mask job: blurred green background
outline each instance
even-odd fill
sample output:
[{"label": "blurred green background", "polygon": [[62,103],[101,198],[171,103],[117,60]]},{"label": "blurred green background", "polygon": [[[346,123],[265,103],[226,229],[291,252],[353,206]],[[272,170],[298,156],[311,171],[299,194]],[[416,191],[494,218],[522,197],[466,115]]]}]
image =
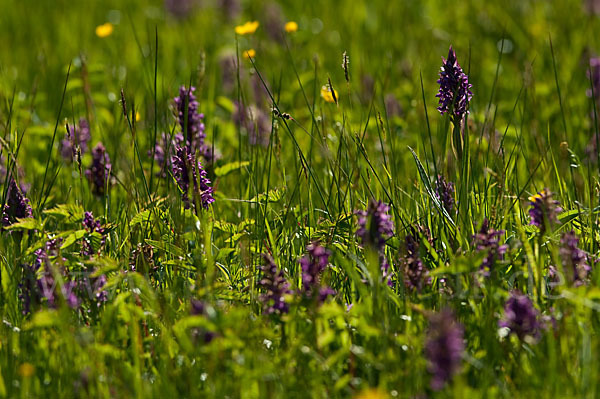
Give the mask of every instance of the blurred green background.
[{"label": "blurred green background", "polygon": [[[425,308],[452,302],[467,330],[465,373],[457,378],[455,397],[470,397],[479,386],[492,397],[508,397],[519,388],[524,396],[548,387],[548,392],[595,395],[597,388],[598,315],[582,304],[597,299],[597,288],[560,303],[566,310],[559,339],[549,332],[542,346],[497,341],[497,321],[512,280],[494,281],[488,286],[497,293],[479,301],[481,287],[460,274],[471,262],[470,236],[485,215],[506,231],[507,242],[513,245],[506,271],[524,274],[534,259],[541,270],[553,262],[558,246],[548,249],[528,222],[526,197],[548,185],[556,194],[582,239],[582,247],[594,254],[597,248],[597,176],[593,158],[586,158],[595,129],[588,71],[590,58],[597,55],[600,22],[592,1],[394,1],[370,0],[299,2],[215,0],[181,1],[126,1],[0,0],[0,130],[13,149],[23,138],[18,157],[37,218],[51,219],[40,205],[42,182],[58,173],[45,208],[73,202],[102,216],[111,229],[104,261],[115,267],[107,273],[119,296],[97,315],[78,318],[66,309],[44,312],[30,324],[14,297],[8,301],[0,359],[6,392],[71,394],[91,374],[90,396],[175,396],[193,386],[196,394],[226,393],[236,397],[274,397],[289,390],[325,397],[333,391],[345,398],[364,388],[381,386],[388,392],[401,386],[420,396],[428,382],[422,344],[426,327]],[[142,178],[150,179],[152,136],[176,129],[171,104],[181,85],[198,87],[196,95],[205,118],[207,139],[223,155],[217,167],[235,161],[249,161],[218,177],[211,173],[217,199],[208,216],[215,225],[209,244],[219,265],[219,285],[211,287],[216,310],[209,321],[189,320],[189,297],[200,294],[189,271],[204,265],[196,221],[183,211],[171,178],[163,179],[155,193],[163,218],[147,231],[132,216],[151,218]],[[427,224],[438,237],[439,262],[458,269],[456,281],[465,294],[448,299],[439,291],[422,297],[391,293],[381,302],[358,301],[351,314],[343,303],[357,298],[355,288],[366,290],[357,266],[364,257],[356,240],[352,213],[373,196],[386,200],[394,198],[395,220]],[[261,250],[271,244],[291,280],[299,278],[297,260],[314,237],[331,237],[333,282],[343,295],[319,310],[301,309],[283,323],[261,317],[257,303],[256,274]],[[439,68],[451,44],[473,87],[467,141],[471,141],[471,180],[463,178],[448,142],[448,119],[436,112]],[[105,143],[118,183],[105,198],[93,197],[75,169],[58,158],[58,142],[65,134],[64,126],[82,117],[89,119],[94,143]],[[234,120],[236,101],[254,104],[269,116],[271,103],[256,75],[258,70],[283,111],[294,117],[289,132],[277,120],[273,148],[252,147]],[[458,227],[449,228],[433,209],[407,146],[414,147],[432,176],[435,167],[465,193]],[[133,250],[152,241],[161,275],[123,277]],[[5,239],[3,271],[32,260],[32,245]],[[187,334],[193,322],[222,334],[212,345],[192,345]],[[140,155],[134,155],[133,135],[123,118],[120,90],[124,90],[128,109],[139,112],[135,133]],[[339,106],[322,101],[319,90],[330,80],[340,95]],[[237,36],[234,27],[256,19],[261,25],[253,35]],[[404,230],[390,241],[388,252],[397,260],[403,248]],[[81,227],[79,222],[48,222],[51,232]],[[27,361],[39,370],[30,381],[17,367]],[[114,26],[110,36],[98,37],[95,29],[108,22]],[[345,81],[342,53],[350,55],[349,82]],[[45,235],[32,230],[29,243],[45,242]],[[283,33],[287,21],[298,22],[298,32]],[[272,189],[280,189],[275,200],[259,204]],[[255,67],[242,54],[253,48]],[[78,254],[72,255],[72,267],[80,267]],[[34,331],[16,331],[23,325],[34,325]],[[68,70],[69,77],[60,114],[61,101]],[[317,178],[308,179],[306,169],[314,170]],[[429,144],[428,123],[434,139]]]},{"label": "blurred green background", "polygon": [[[102,121],[102,135],[114,159],[119,157],[120,130],[116,125],[121,87],[134,100],[141,115],[141,127],[154,124],[154,67],[158,32],[157,121],[162,127],[171,122],[168,104],[181,84],[204,82],[198,95],[210,135],[219,119],[230,119],[229,108],[219,97],[236,98],[236,91],[223,80],[223,59],[250,48],[256,49],[256,65],[273,91],[281,95],[282,109],[298,111],[293,116],[305,123],[309,119],[295,73],[295,67],[311,102],[318,97],[318,89],[330,77],[335,87],[346,90],[341,62],[344,50],[350,55],[351,92],[366,106],[375,91],[374,104],[380,109],[386,95],[393,93],[403,111],[403,127],[424,132],[420,74],[430,115],[434,112],[437,72],[450,44],[454,46],[460,62],[474,87],[471,106],[474,122],[481,121],[492,98],[490,112],[497,117],[497,128],[502,132],[521,88],[527,89],[521,102],[527,109],[521,128],[544,138],[550,125],[550,142],[566,140],[557,95],[550,41],[553,45],[557,73],[569,132],[578,133],[569,139],[571,146],[582,151],[588,140],[590,103],[586,93],[589,83],[585,77],[589,57],[596,54],[598,19],[581,1],[526,1],[494,2],[464,1],[451,4],[443,1],[351,1],[293,2],[214,0],[152,2],[132,1],[2,1],[0,17],[0,97],[4,106],[0,122],[7,124],[9,103],[15,94],[13,126],[29,130],[25,146],[33,146],[32,154],[44,154],[56,119],[67,68],[73,66],[62,117],[72,119],[87,114]],[[235,38],[234,26],[254,19],[262,23],[254,35]],[[114,32],[106,38],[96,37],[95,28],[107,22],[114,24]],[[364,122],[371,108],[355,107],[351,120]],[[281,28],[286,21],[297,21],[300,30],[283,36]],[[237,138],[223,135],[225,156]],[[501,47],[503,51],[497,84],[495,78]],[[249,62],[241,60],[247,72],[253,72]],[[537,143],[537,151],[545,146],[543,138]]]}]

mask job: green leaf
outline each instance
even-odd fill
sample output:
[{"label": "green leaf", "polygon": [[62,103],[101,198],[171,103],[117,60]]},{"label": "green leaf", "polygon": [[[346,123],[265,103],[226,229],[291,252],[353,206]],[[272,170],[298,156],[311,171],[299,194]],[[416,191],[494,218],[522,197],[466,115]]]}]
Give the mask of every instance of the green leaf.
[{"label": "green leaf", "polygon": [[85,236],[86,232],[86,230],[78,230],[68,235],[66,239],[64,241],[61,247],[61,249],[63,249],[67,248],[73,244],[77,241]]},{"label": "green leaf", "polygon": [[478,252],[470,253],[469,255],[461,256],[455,258],[448,267],[439,267],[430,271],[431,276],[437,276],[447,274],[461,274],[473,272],[478,271],[486,255],[486,251],[480,251]]},{"label": "green leaf", "polygon": [[282,187],[281,188],[277,188],[273,190],[269,190],[269,192],[265,194],[265,193],[258,194],[258,195],[253,197],[250,201],[251,202],[262,202],[266,200],[268,197],[268,202],[277,202],[282,199],[284,192],[285,194],[285,189],[286,188]]},{"label": "green leaf", "polygon": [[569,210],[571,211],[564,212],[558,215],[558,217],[559,221],[563,224],[570,222],[578,216],[579,216],[580,212],[579,210]]},{"label": "green leaf", "polygon": [[234,248],[220,248],[219,250],[216,258],[220,260],[223,259],[227,258],[230,254],[234,253],[237,250]]},{"label": "green leaf", "polygon": [[18,219],[18,222],[14,223],[6,228],[6,230],[16,230],[14,231],[23,230],[42,230],[43,226],[38,220],[31,218],[24,218],[22,219]]},{"label": "green leaf", "polygon": [[146,209],[136,214],[129,222],[129,226],[132,227],[138,224],[145,224],[154,221],[158,218],[159,219],[163,218],[164,214],[165,213],[157,208],[153,209]]},{"label": "green leaf", "polygon": [[338,392],[345,388],[351,381],[353,377],[352,376],[351,374],[345,374],[335,382],[334,389],[335,392]]},{"label": "green leaf", "polygon": [[89,242],[95,254],[96,253],[100,250],[100,249],[102,245],[103,235],[95,231],[88,235]]},{"label": "green leaf", "polygon": [[232,162],[227,164],[220,167],[215,168],[214,172],[217,177],[222,177],[227,175],[233,171],[244,167],[249,165],[251,163],[247,161],[242,161],[240,162]]},{"label": "green leaf", "polygon": [[44,214],[60,219],[66,219],[67,222],[72,223],[78,222],[82,220],[84,212],[83,208],[77,205],[71,204],[61,204],[50,209],[42,211]]},{"label": "green leaf", "polygon": [[97,353],[103,356],[108,356],[114,359],[122,359],[124,356],[124,352],[120,349],[116,347],[109,344],[93,343],[92,347]]},{"label": "green leaf", "polygon": [[255,221],[254,219],[248,218],[249,219],[245,219],[240,222],[237,227],[237,231],[242,232],[248,228],[254,226],[256,222]]},{"label": "green leaf", "polygon": [[216,104],[223,108],[230,113],[234,113],[233,112],[235,108],[234,103],[228,98],[224,96],[220,96],[216,98]]},{"label": "green leaf", "polygon": [[214,228],[224,232],[232,234],[236,232],[237,230],[237,226],[231,223],[219,220],[215,220],[213,226]]},{"label": "green leaf", "polygon": [[131,227],[135,226],[135,225],[148,222],[151,218],[151,214],[150,210],[147,209],[138,213],[130,220],[129,225]]},{"label": "green leaf", "polygon": [[91,276],[92,277],[97,277],[106,273],[117,270],[120,268],[117,260],[107,257],[96,257],[88,261],[84,262],[85,265],[91,266],[95,270]]},{"label": "green leaf", "polygon": [[56,311],[48,310],[44,310],[38,312],[34,314],[32,318],[24,327],[25,330],[29,330],[39,328],[46,328],[51,327],[57,325],[59,321],[58,316]]},{"label": "green leaf", "polygon": [[[143,309],[139,309],[146,315],[151,315],[150,311],[156,309],[157,305],[155,292],[146,279],[140,274],[136,272],[130,272],[126,273],[117,273],[107,279],[107,281],[103,288],[105,290],[110,290],[119,288],[122,291],[113,302],[113,306],[118,306],[119,300],[124,302],[130,300],[129,295],[125,295],[130,293],[123,289],[122,285],[128,286],[130,292],[134,292],[147,306],[142,306]],[[134,309],[139,307],[134,305]]]}]

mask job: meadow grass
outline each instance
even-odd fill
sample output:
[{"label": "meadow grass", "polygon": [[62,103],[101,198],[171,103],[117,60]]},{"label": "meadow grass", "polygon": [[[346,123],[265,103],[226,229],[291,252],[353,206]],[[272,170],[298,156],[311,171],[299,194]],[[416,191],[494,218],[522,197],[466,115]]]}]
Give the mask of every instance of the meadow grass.
[{"label": "meadow grass", "polygon": [[[442,2],[330,1],[317,2],[223,1],[0,1],[0,120],[2,229],[0,239],[0,397],[348,397],[359,398],[490,397],[598,398],[600,308],[598,271],[600,138],[597,101],[600,96],[598,17],[581,1]],[[439,74],[452,45],[462,70],[451,76],[468,78],[472,98],[452,80],[446,87],[448,112],[438,112]]]}]

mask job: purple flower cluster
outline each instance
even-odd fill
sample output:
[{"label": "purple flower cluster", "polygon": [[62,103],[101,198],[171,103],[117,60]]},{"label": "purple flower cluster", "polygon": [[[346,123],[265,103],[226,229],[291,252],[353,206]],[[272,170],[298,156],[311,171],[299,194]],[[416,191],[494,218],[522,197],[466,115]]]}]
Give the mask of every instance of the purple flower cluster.
[{"label": "purple flower cluster", "polygon": [[199,152],[208,162],[212,160],[212,149],[204,144],[205,136],[204,114],[198,112],[199,104],[194,95],[196,88],[192,86],[188,89],[184,86],[180,86],[179,96],[175,97],[174,101],[176,118],[180,128],[181,135],[185,139],[185,143],[191,153]]},{"label": "purple flower cluster", "polygon": [[510,333],[514,333],[521,339],[528,337],[538,338],[540,334],[540,330],[542,326],[538,318],[538,312],[534,307],[532,302],[528,296],[514,290],[505,304],[504,311],[504,318],[499,321],[499,326],[510,329]]},{"label": "purple flower cluster", "polygon": [[2,225],[6,227],[16,222],[20,218],[28,218],[33,216],[32,209],[29,203],[29,199],[25,197],[13,178],[10,178],[9,185],[6,196],[6,199],[2,214]]},{"label": "purple flower cluster", "polygon": [[204,115],[198,112],[199,103],[198,103],[194,94],[196,88],[191,85],[189,89],[182,85],[179,90],[179,96],[174,98],[175,109],[177,121],[186,139],[191,143],[196,140],[203,140],[205,137],[204,131],[205,127],[203,121]]},{"label": "purple flower cluster", "polygon": [[[201,328],[196,327],[192,329],[192,337],[196,340],[202,339],[203,343],[209,343],[217,336],[214,332]],[[194,316],[205,316],[207,315],[205,302],[194,298],[191,301],[191,305],[190,314]]]},{"label": "purple flower cluster", "polygon": [[32,303],[36,305],[41,302],[41,296],[38,294],[41,292],[36,275],[37,270],[34,265],[29,265],[25,264],[22,269],[23,273],[19,287],[20,291],[19,296],[22,306],[22,314],[25,315],[31,312]]},{"label": "purple flower cluster", "polygon": [[302,292],[305,297],[312,300],[316,297],[319,303],[325,302],[326,297],[335,293],[329,286],[321,286],[321,276],[328,264],[329,260],[330,252],[326,249],[317,243],[307,245],[307,254],[299,260],[302,272]]},{"label": "purple flower cluster", "polygon": [[78,152],[82,156],[87,150],[88,144],[91,139],[90,129],[88,121],[84,118],[80,118],[78,126],[72,125],[67,125],[67,131],[64,138],[60,144],[60,149],[62,157],[68,162],[72,162],[75,158]]},{"label": "purple flower cluster", "polygon": [[[92,281],[83,278],[75,279],[70,279],[64,268],[53,269],[52,261],[58,257],[62,239],[54,239],[47,241],[44,247],[35,251],[36,260],[31,266],[25,266],[23,270],[23,279],[21,285],[21,292],[20,296],[23,303],[23,314],[30,313],[32,303],[38,306],[42,304],[43,298],[48,307],[54,308],[58,305],[57,300],[61,295],[68,307],[75,308],[80,306],[82,302],[81,297],[87,285],[91,287],[94,295],[93,299],[99,301],[103,301],[107,300],[106,293],[101,291],[102,286],[106,283],[106,279],[104,275],[92,279]],[[54,273],[59,273],[64,281],[59,291],[58,283],[55,278]],[[62,258],[61,263],[67,260]]]},{"label": "purple flower cluster", "polygon": [[429,324],[425,346],[425,352],[428,363],[428,370],[432,375],[430,385],[433,390],[441,390],[444,386],[459,370],[463,352],[464,352],[464,331],[463,327],[455,318],[451,310],[445,309],[438,313],[434,314],[430,317]]},{"label": "purple flower cluster", "polygon": [[193,197],[203,208],[207,209],[210,204],[214,202],[213,193],[213,189],[209,186],[211,182],[208,178],[206,172],[199,161],[196,161],[194,156],[189,150],[188,146],[181,146],[176,149],[176,153],[172,158],[171,162],[173,175],[181,192],[183,204],[187,208],[191,207],[189,198],[190,180],[193,182]]},{"label": "purple flower cluster", "polygon": [[405,286],[408,290],[421,292],[425,286],[431,285],[431,278],[429,275],[427,267],[423,263],[421,256],[421,235],[432,243],[428,229],[425,227],[418,226],[415,228],[411,226],[410,230],[405,239],[406,253],[401,260],[403,268],[404,282]]},{"label": "purple flower cluster", "polygon": [[172,141],[167,133],[162,133],[155,146],[154,151],[148,149],[148,155],[151,157],[153,154],[155,159],[160,170],[159,176],[166,177],[166,170],[167,162],[171,159],[168,156],[173,145],[173,141]]},{"label": "purple flower cluster", "polygon": [[85,229],[89,232],[94,232],[94,231],[98,232],[102,234],[104,233],[104,230],[101,225],[100,221],[95,219],[92,212],[86,211],[84,214],[83,222],[82,223]]},{"label": "purple flower cluster", "polygon": [[394,224],[389,212],[389,206],[383,202],[370,199],[367,211],[360,210],[355,212],[358,216],[358,229],[356,233],[364,245],[372,247],[378,251],[380,258],[380,264],[383,274],[384,280],[391,285],[389,268],[389,264],[385,255],[385,248],[386,240],[394,235]]},{"label": "purple flower cluster", "polygon": [[196,299],[192,299],[191,301],[191,305],[190,314],[193,315],[204,315],[205,313],[205,305],[203,301]]},{"label": "purple flower cluster", "polygon": [[106,302],[108,299],[108,292],[103,289],[107,282],[107,277],[103,274],[91,279],[92,290],[97,306],[100,306],[102,302]]},{"label": "purple flower cluster", "polygon": [[[101,234],[101,246],[103,246],[105,242],[105,230],[102,226],[100,220],[96,220],[91,212],[85,212],[82,224],[86,231],[91,234],[95,232]],[[90,241],[87,238],[83,240],[82,249],[82,254],[86,256],[90,256],[94,254],[94,251]]]},{"label": "purple flower cluster", "polygon": [[99,142],[92,151],[92,163],[88,169],[85,172],[86,177],[90,183],[93,193],[99,196],[103,196],[105,193],[108,186],[112,165],[111,166],[110,158],[103,144]]},{"label": "purple flower cluster", "polygon": [[588,256],[585,251],[581,250],[578,246],[579,240],[574,231],[570,231],[563,234],[560,241],[561,246],[559,250],[564,270],[567,275],[567,280],[577,286],[581,286],[587,282],[588,276],[591,271],[591,267],[587,261]]},{"label": "purple flower cluster", "polygon": [[[50,307],[54,306],[55,294],[55,281],[50,269],[50,258],[57,256],[62,239],[54,239],[46,242],[43,248],[38,249],[34,252],[35,260],[32,265],[24,265],[23,268],[22,280],[20,284],[20,292],[19,296],[22,302],[22,314],[30,314],[32,306],[39,306],[45,298]],[[42,268],[40,276],[39,272]]]},{"label": "purple flower cluster", "polygon": [[259,144],[265,148],[269,143],[272,123],[271,118],[269,115],[254,105],[246,105],[236,102],[234,113],[232,117],[235,123],[245,128],[248,133],[248,137],[250,145],[255,145]]},{"label": "purple flower cluster", "polygon": [[193,93],[197,88],[191,86],[188,90],[185,86],[181,86],[179,90],[179,95],[174,98],[174,111],[179,129],[172,137],[168,133],[163,133],[155,145],[154,149],[148,151],[149,157],[153,155],[160,169],[159,176],[165,177],[167,168],[175,168],[172,162],[177,155],[178,148],[187,147],[187,154],[200,154],[210,165],[219,155],[214,153],[212,147],[205,144],[205,126],[203,122],[204,115],[198,111],[199,104]]},{"label": "purple flower cluster", "polygon": [[561,284],[561,279],[560,279],[558,270],[554,265],[550,265],[549,264],[547,273],[546,278],[548,293],[553,292],[555,286],[557,286]]},{"label": "purple flower cluster", "polygon": [[438,110],[441,114],[448,113],[452,115],[454,121],[459,123],[468,112],[468,105],[472,97],[471,86],[468,81],[468,77],[463,71],[457,61],[456,55],[451,45],[449,50],[448,59],[443,59],[443,63],[439,75],[440,77],[437,82],[440,86],[438,93],[439,103]]},{"label": "purple flower cluster", "polygon": [[[62,297],[67,305],[73,309],[78,308],[86,297],[98,306],[108,299],[108,294],[103,288],[107,281],[105,275],[94,277],[89,277],[90,273],[86,273],[70,275],[64,266],[65,258],[59,258],[59,251],[63,239],[57,238],[47,241],[43,248],[34,251],[35,261],[30,265],[24,265],[19,296],[22,302],[22,314],[29,314],[33,307],[37,308],[44,303],[52,309],[58,306],[58,298]],[[59,273],[63,282],[60,289],[55,273]]]},{"label": "purple flower cluster", "polygon": [[530,221],[530,225],[537,226],[542,234],[545,232],[547,228],[558,222],[557,214],[563,211],[558,201],[552,199],[552,193],[547,189],[543,189],[542,191],[530,197],[529,198],[531,208],[529,209]]},{"label": "purple flower cluster", "polygon": [[194,162],[193,156],[188,151],[188,149],[185,145],[177,148],[176,154],[172,158],[172,172],[177,184],[181,191],[182,199],[187,209],[190,207],[190,203],[188,194],[189,190],[191,174],[190,168],[191,168]]},{"label": "purple flower cluster", "polygon": [[450,46],[447,59],[442,58],[444,63],[440,69],[440,77],[437,81],[441,87],[436,95],[439,99],[439,103],[438,110],[442,115],[446,113],[453,115],[455,121],[460,122],[465,115],[469,113],[469,102],[473,96],[471,92],[471,85],[469,82],[469,78],[463,71],[458,63],[454,49]]},{"label": "purple flower cluster", "polygon": [[157,162],[159,169],[158,176],[163,177],[167,177],[167,168],[171,168],[171,160],[172,156],[175,151],[175,148],[182,146],[184,141],[183,135],[179,133],[174,134],[172,137],[166,133],[162,133],[161,137],[158,139],[154,149],[154,154],[152,150],[148,150],[148,156],[152,158],[152,154]]},{"label": "purple flower cluster", "polygon": [[263,260],[265,264],[261,266],[262,278],[258,285],[264,291],[259,298],[263,305],[263,310],[265,314],[273,314],[280,315],[289,311],[289,307],[285,300],[285,295],[290,294],[289,284],[285,278],[283,272],[279,270],[272,257],[267,254],[263,254]]},{"label": "purple flower cluster", "polygon": [[385,245],[385,241],[394,234],[394,224],[389,212],[389,206],[383,202],[371,199],[369,203],[367,211],[357,211],[359,228],[356,233],[365,245],[371,245],[377,248],[381,248]]},{"label": "purple flower cluster", "polygon": [[435,183],[435,194],[437,198],[440,202],[443,207],[450,215],[453,210],[455,203],[454,195],[455,191],[454,183],[446,181],[442,175],[439,175]]},{"label": "purple flower cluster", "polygon": [[485,256],[480,267],[480,271],[484,276],[489,277],[493,268],[493,266],[496,260],[502,260],[508,248],[509,247],[505,244],[500,245],[500,237],[506,233],[502,230],[495,230],[489,227],[489,222],[487,218],[485,218],[479,231],[472,237],[473,245],[478,252],[485,252]]}]

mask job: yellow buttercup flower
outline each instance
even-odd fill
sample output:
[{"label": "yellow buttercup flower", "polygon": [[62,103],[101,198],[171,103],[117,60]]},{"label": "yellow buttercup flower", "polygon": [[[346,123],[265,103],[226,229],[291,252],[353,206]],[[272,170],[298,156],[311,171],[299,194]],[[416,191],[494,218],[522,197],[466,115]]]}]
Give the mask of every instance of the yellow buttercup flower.
[{"label": "yellow buttercup flower", "polygon": [[528,201],[534,202],[539,199],[542,199],[543,197],[548,195],[548,190],[546,189],[544,189],[538,193],[533,195],[528,198],[530,200]]},{"label": "yellow buttercup flower", "polygon": [[339,98],[337,90],[334,89],[333,91],[335,95],[335,99],[329,87],[327,86],[322,86],[320,93],[322,98],[327,102],[331,103],[335,103],[337,98]]},{"label": "yellow buttercup flower", "polygon": [[254,49],[250,49],[248,50],[243,52],[243,54],[244,58],[248,59],[250,58],[254,58],[256,54],[255,50]]},{"label": "yellow buttercup flower", "polygon": [[141,114],[140,113],[136,111],[135,117],[136,123],[138,120],[139,122],[141,118]]},{"label": "yellow buttercup flower", "polygon": [[100,25],[96,27],[95,32],[98,37],[103,38],[108,36],[111,35],[114,29],[113,25],[111,23],[107,22],[107,23]]},{"label": "yellow buttercup flower", "polygon": [[25,363],[21,364],[18,369],[18,374],[22,377],[27,378],[33,376],[35,369],[33,365],[29,363]]},{"label": "yellow buttercup flower", "polygon": [[374,388],[370,388],[363,390],[355,396],[354,395],[354,399],[385,399],[389,398],[389,396],[385,391]]},{"label": "yellow buttercup flower", "polygon": [[298,29],[298,24],[294,21],[290,21],[285,24],[285,31],[289,33],[294,32],[296,32]]},{"label": "yellow buttercup flower", "polygon": [[259,22],[257,21],[249,21],[242,25],[236,26],[235,29],[235,33],[239,35],[253,34],[257,29],[259,26]]}]

